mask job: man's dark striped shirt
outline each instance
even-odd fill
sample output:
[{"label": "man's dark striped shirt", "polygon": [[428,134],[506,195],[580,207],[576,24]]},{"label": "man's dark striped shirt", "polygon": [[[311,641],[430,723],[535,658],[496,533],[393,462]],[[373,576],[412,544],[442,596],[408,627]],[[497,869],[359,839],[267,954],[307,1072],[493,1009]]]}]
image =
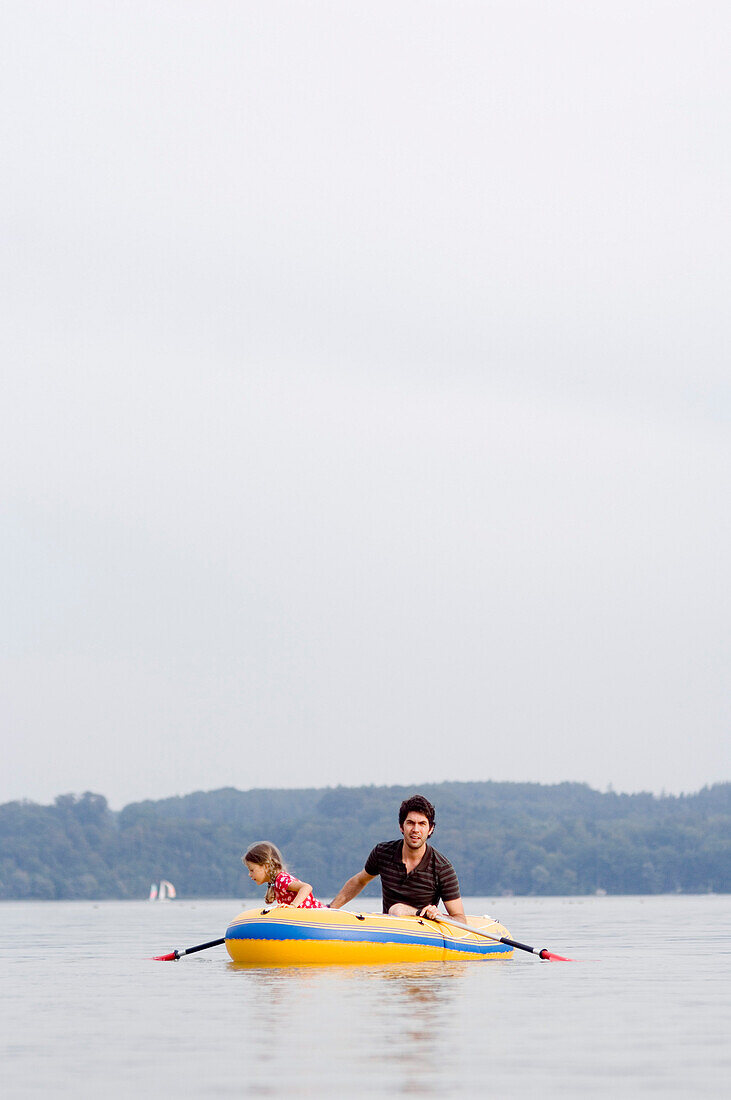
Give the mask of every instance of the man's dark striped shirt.
[{"label": "man's dark striped shirt", "polygon": [[404,903],[419,909],[430,904],[438,905],[440,898],[449,902],[461,897],[457,876],[452,865],[448,859],[428,844],[419,865],[408,874],[402,858],[403,839],[376,845],[367,858],[364,869],[368,875],[381,877],[384,914],[395,903]]}]

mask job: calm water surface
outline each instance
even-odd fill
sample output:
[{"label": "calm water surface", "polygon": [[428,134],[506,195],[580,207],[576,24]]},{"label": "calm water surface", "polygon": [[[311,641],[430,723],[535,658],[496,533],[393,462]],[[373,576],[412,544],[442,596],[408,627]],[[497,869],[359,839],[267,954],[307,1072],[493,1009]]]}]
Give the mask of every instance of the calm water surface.
[{"label": "calm water surface", "polygon": [[[0,905],[2,977],[1,1085],[4,1097],[248,1096],[346,1096],[418,1094],[471,1097],[636,1096],[721,1097],[731,1092],[731,896],[673,897],[639,898],[470,899],[467,911],[499,917],[516,939],[579,959],[573,964],[544,963],[522,952],[511,962],[258,970],[233,968],[223,946],[170,964],[151,961],[149,956],[222,936],[231,918],[245,906],[239,901],[8,903]],[[362,910],[378,908],[370,899]]]}]

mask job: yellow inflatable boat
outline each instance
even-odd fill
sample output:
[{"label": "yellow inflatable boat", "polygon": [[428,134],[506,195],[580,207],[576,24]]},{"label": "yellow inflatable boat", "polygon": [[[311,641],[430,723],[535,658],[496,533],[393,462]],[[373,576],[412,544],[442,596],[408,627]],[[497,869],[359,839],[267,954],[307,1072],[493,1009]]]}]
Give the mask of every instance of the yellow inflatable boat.
[{"label": "yellow inflatable boat", "polygon": [[[513,956],[513,948],[498,941],[509,934],[504,927],[489,917],[467,917],[470,929],[414,917],[401,918],[380,914],[327,909],[298,909],[286,906],[244,911],[232,921],[226,932],[225,944],[233,963],[252,966],[287,966],[309,964],[381,964],[406,962],[507,960]],[[495,937],[495,941],[475,933],[480,932]]]}]

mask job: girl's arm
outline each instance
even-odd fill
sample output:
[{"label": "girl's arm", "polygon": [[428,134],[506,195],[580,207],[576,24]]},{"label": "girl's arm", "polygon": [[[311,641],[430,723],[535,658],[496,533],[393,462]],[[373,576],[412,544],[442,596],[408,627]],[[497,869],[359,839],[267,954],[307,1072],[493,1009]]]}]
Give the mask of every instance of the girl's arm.
[{"label": "girl's arm", "polygon": [[296,895],[289,904],[295,907],[300,907],[306,898],[312,894],[312,886],[293,877],[286,885],[286,889]]}]

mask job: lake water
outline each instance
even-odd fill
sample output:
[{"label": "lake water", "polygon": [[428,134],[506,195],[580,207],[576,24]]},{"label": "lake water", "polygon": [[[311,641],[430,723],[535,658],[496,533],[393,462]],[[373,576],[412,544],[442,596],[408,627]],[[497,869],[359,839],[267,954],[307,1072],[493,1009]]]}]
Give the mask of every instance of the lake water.
[{"label": "lake water", "polygon": [[[462,1097],[718,1097],[731,1095],[731,896],[469,899],[466,911],[498,917],[516,939],[578,959],[572,964],[544,962],[519,951],[511,962],[277,969],[235,969],[223,946],[170,963],[152,962],[150,956],[222,936],[231,918],[248,905],[233,901],[3,903],[0,908],[2,974],[0,1083],[4,1097],[132,1097],[436,1095]],[[363,911],[378,909],[377,902],[360,899]]]}]

